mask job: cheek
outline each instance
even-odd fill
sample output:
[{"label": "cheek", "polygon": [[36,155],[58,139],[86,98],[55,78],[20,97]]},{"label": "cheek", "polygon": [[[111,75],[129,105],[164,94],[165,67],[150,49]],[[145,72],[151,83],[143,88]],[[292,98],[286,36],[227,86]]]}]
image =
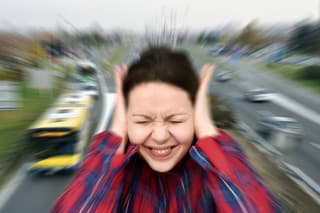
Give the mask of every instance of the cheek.
[{"label": "cheek", "polygon": [[128,137],[131,143],[137,144],[141,144],[145,142],[150,134],[151,132],[150,128],[137,125],[133,124],[129,122],[128,125]]},{"label": "cheek", "polygon": [[178,143],[185,144],[191,144],[193,140],[194,136],[194,129],[192,123],[186,123],[186,124],[174,126],[170,127],[170,132],[173,136],[174,137],[180,142]]}]

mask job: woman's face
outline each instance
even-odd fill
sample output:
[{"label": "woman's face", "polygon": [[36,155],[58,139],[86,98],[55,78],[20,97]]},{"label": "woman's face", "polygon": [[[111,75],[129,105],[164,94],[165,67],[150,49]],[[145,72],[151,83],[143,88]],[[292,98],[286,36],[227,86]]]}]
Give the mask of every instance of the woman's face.
[{"label": "woman's face", "polygon": [[165,172],[169,171],[183,158],[190,148],[194,135],[193,108],[192,104],[187,92],[179,88],[166,83],[156,82],[138,84],[129,94],[128,100],[127,119],[128,135],[130,142],[139,145],[139,152],[152,169],[158,172]]}]

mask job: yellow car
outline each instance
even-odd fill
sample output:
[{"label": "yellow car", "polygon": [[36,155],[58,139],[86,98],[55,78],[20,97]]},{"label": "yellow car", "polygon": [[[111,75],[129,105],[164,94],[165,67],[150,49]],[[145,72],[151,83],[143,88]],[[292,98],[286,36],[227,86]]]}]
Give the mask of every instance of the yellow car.
[{"label": "yellow car", "polygon": [[29,130],[28,137],[35,151],[36,162],[31,165],[30,170],[32,172],[46,174],[50,174],[62,171],[68,171],[76,169],[79,164],[86,145],[88,141],[88,135],[90,127],[90,108],[83,106],[54,106],[47,111]]}]

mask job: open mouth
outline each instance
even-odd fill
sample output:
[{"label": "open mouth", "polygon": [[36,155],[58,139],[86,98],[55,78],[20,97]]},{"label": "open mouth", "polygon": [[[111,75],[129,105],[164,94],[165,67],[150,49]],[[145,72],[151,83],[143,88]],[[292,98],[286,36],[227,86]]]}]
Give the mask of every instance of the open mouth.
[{"label": "open mouth", "polygon": [[173,145],[175,146],[169,146],[161,148],[147,147],[146,147],[148,151],[149,154],[154,157],[159,158],[164,158],[170,155],[177,146],[178,145]]}]

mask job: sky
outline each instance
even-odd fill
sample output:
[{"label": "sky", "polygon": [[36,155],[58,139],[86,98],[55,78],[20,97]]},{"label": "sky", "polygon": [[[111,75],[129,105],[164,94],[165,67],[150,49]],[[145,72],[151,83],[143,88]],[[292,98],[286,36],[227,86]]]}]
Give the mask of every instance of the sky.
[{"label": "sky", "polygon": [[156,0],[92,0],[52,0],[48,1],[44,0],[0,0],[1,5],[0,10],[0,29],[14,30],[36,28],[56,29],[57,27],[74,30],[88,29],[98,25],[105,29],[124,29],[136,31],[144,31],[146,27],[155,26],[166,21],[170,23],[175,23],[177,28],[201,30],[202,29],[217,27],[232,23],[236,26],[241,27],[253,20],[257,20],[259,24],[266,25],[270,25],[278,23],[287,23],[297,22],[306,19],[314,20],[319,19],[320,4],[320,0]]}]

